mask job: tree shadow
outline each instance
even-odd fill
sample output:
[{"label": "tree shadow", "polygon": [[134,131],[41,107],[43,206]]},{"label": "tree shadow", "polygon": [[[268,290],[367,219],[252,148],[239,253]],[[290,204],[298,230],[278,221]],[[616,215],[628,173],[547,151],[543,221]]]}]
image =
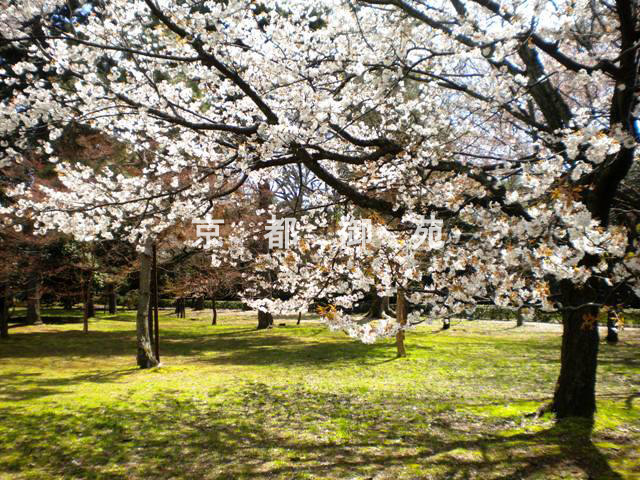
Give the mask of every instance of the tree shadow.
[{"label": "tree shadow", "polygon": [[130,368],[108,371],[103,370],[64,377],[50,377],[42,378],[40,373],[14,373],[0,374],[0,384],[3,388],[0,391],[0,400],[14,402],[31,400],[55,394],[64,393],[66,387],[73,386],[82,383],[113,383],[126,376],[139,372],[139,368]]},{"label": "tree shadow", "polygon": [[448,409],[435,412],[418,399],[407,399],[404,395],[365,399],[354,394],[311,391],[300,388],[278,388],[259,383],[247,383],[235,392],[217,391],[212,394],[222,400],[213,402],[163,393],[142,404],[125,397],[114,399],[110,404],[71,413],[30,412],[13,409],[0,410],[4,443],[0,445],[0,472],[26,474],[31,470],[54,477],[75,478],[198,478],[261,479],[382,477],[387,478],[566,478],[621,479],[620,475],[611,468],[609,460],[592,442],[592,424],[571,420],[534,433],[500,434],[505,425]]},{"label": "tree shadow", "polygon": [[[294,335],[278,333],[276,329],[265,332],[248,327],[228,332],[212,332],[206,335],[172,330],[160,332],[161,355],[166,358],[189,356],[195,361],[216,364],[265,365],[277,364],[282,365],[310,364],[321,367],[328,363],[360,359],[364,362],[374,361],[379,354],[385,358],[394,352],[389,346],[381,344],[369,345],[350,339],[316,342]],[[80,330],[68,331],[23,332],[12,335],[9,341],[0,344],[0,359],[55,357],[93,358],[115,356],[132,356],[135,352],[135,331],[90,331],[87,335]]]}]

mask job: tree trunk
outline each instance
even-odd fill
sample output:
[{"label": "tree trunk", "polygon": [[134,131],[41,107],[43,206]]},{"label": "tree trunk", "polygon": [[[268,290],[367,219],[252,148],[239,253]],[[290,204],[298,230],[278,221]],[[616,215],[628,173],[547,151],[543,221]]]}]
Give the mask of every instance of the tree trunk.
[{"label": "tree trunk", "polygon": [[159,305],[159,290],[157,270],[157,247],[155,241],[152,248],[152,281],[153,289],[152,293],[153,297],[154,329],[154,333],[153,337],[155,342],[154,346],[154,350],[156,361],[160,364],[159,339],[159,313],[158,309]]},{"label": "tree trunk", "polygon": [[389,297],[383,297],[379,296],[376,290],[372,288],[371,297],[371,305],[369,311],[364,318],[369,320],[382,319],[386,317],[396,315],[390,310],[389,301]]},{"label": "tree trunk", "polygon": [[618,339],[617,315],[614,309],[610,308],[607,313],[607,334],[606,341],[611,344],[615,344],[618,343],[619,337]]},{"label": "tree trunk", "polygon": [[375,292],[371,304],[370,310],[367,316],[373,319],[382,319],[388,310],[389,308],[389,298],[380,296]]},{"label": "tree trunk", "polygon": [[524,318],[523,311],[523,307],[519,307],[517,310],[517,315],[516,326],[519,327],[523,326],[524,324]]},{"label": "tree trunk", "polygon": [[200,296],[195,298],[193,306],[193,309],[199,311],[204,309],[204,300],[205,300],[204,296]]},{"label": "tree trunk", "polygon": [[[598,308],[589,306],[563,311],[563,330],[561,354],[561,367],[555,390],[553,403],[551,408],[556,414],[557,418],[574,417],[583,417],[592,418],[596,409],[595,391],[597,360],[599,341],[597,320]],[[587,302],[580,302],[579,305]]]},{"label": "tree trunk", "polygon": [[178,318],[185,318],[185,300],[182,296],[176,300],[176,303],[175,312]]},{"label": "tree trunk", "polygon": [[139,298],[136,319],[137,349],[137,363],[140,368],[149,368],[157,366],[158,363],[154,355],[150,338],[149,324],[147,318],[150,300],[151,267],[152,261],[152,247],[153,243],[150,239],[145,242],[145,249],[140,255],[140,277]]},{"label": "tree trunk", "polygon": [[210,324],[215,325],[217,325],[217,314],[216,301],[214,297],[212,297],[212,323]]},{"label": "tree trunk", "polygon": [[297,321],[296,325],[300,325],[302,317],[302,312],[299,312],[298,315]]},{"label": "tree trunk", "polygon": [[258,325],[257,329],[263,329],[270,328],[273,324],[273,318],[272,314],[268,312],[258,311]]},{"label": "tree trunk", "polygon": [[117,297],[114,284],[110,283],[108,285],[108,294],[107,292],[108,300],[108,313],[111,314],[116,314],[117,304]]},{"label": "tree trunk", "polygon": [[[154,325],[154,319],[153,296],[153,269],[150,273],[151,277],[149,289],[149,299],[147,315],[147,320],[149,336],[149,340],[153,351],[154,351],[154,334],[155,330]],[[155,359],[155,352],[154,357]]]},{"label": "tree trunk", "polygon": [[[397,323],[404,327],[406,324],[407,316],[405,298],[404,290],[399,287],[397,292],[396,315]],[[397,357],[406,357],[406,353],[404,341],[405,337],[405,333],[404,330],[401,330],[396,333],[396,337]]]},{"label": "tree trunk", "polygon": [[2,288],[0,299],[0,338],[9,338],[8,320],[9,322],[9,289],[5,284]]},{"label": "tree trunk", "polygon": [[42,324],[40,304],[42,281],[41,272],[34,272],[30,274],[27,285],[27,315],[26,320],[28,324]]},{"label": "tree trunk", "polygon": [[88,318],[95,317],[95,308],[93,294],[93,271],[91,271],[88,278],[87,287],[87,312]]},{"label": "tree trunk", "polygon": [[90,313],[89,307],[90,287],[91,277],[87,274],[87,278],[83,280],[82,284],[83,304],[83,332],[88,334],[89,329],[88,325],[89,311]]},{"label": "tree trunk", "polygon": [[62,300],[63,305],[63,309],[66,311],[68,311],[72,310],[74,302],[73,303],[73,298],[70,296],[65,296]]}]

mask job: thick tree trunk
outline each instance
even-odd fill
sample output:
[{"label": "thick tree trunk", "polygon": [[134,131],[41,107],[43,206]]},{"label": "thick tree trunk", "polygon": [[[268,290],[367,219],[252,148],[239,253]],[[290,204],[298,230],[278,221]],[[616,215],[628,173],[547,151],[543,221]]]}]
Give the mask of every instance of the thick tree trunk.
[{"label": "thick tree trunk", "polygon": [[116,314],[117,304],[117,297],[114,284],[110,283],[108,285],[107,299],[108,305],[108,313],[111,314]]},{"label": "thick tree trunk", "polygon": [[217,314],[216,301],[214,297],[211,298],[212,302],[212,321],[211,325],[217,325]]},{"label": "thick tree trunk", "polygon": [[273,318],[272,314],[268,312],[258,311],[258,325],[257,329],[263,329],[270,328],[273,324]]},{"label": "thick tree trunk", "polygon": [[374,294],[369,312],[367,316],[373,319],[382,319],[389,310],[389,298],[379,296],[376,292]]},{"label": "thick tree trunk", "polygon": [[607,334],[606,341],[610,344],[614,344],[618,343],[619,338],[618,337],[617,316],[615,311],[611,307],[607,313]]},{"label": "thick tree trunk", "polygon": [[523,326],[524,324],[524,316],[523,312],[524,308],[523,307],[519,307],[517,310],[517,315],[516,326],[519,327]]},{"label": "thick tree trunk", "polygon": [[[153,296],[153,280],[151,280],[150,285],[149,301],[148,308],[147,319],[149,335],[149,340],[152,347],[152,351],[154,351],[154,335],[155,331],[154,324],[154,319]],[[151,275],[153,275],[153,271],[151,271]],[[155,358],[155,351],[154,356]]]},{"label": "thick tree trunk", "polygon": [[555,390],[553,403],[551,408],[556,414],[557,418],[574,417],[583,417],[592,418],[596,409],[595,389],[597,360],[599,341],[597,319],[598,309],[590,306],[563,311],[563,331],[561,355],[561,367]]},{"label": "thick tree trunk", "polygon": [[[398,288],[397,294],[396,313],[396,318],[398,323],[402,326],[406,325],[407,317],[406,305],[405,298],[404,290],[402,288]],[[397,357],[406,357],[406,353],[404,341],[405,337],[405,333],[403,329],[397,332],[396,337]]]},{"label": "thick tree trunk", "polygon": [[139,296],[136,319],[137,349],[137,363],[140,368],[149,368],[157,366],[158,363],[154,355],[150,335],[149,326],[147,318],[150,300],[151,267],[152,261],[152,240],[147,240],[144,251],[140,256],[140,279]]},{"label": "thick tree trunk", "polygon": [[0,338],[9,338],[8,320],[9,322],[9,288],[4,284],[0,293]]},{"label": "thick tree trunk", "polygon": [[368,320],[372,320],[381,319],[391,316],[395,316],[395,313],[391,311],[389,304],[389,297],[380,297],[377,292],[374,288],[371,293],[371,304],[370,308],[368,312],[364,318]]},{"label": "thick tree trunk", "polygon": [[41,272],[34,272],[30,274],[27,285],[27,314],[26,321],[30,324],[42,324],[40,305],[42,282]]},{"label": "thick tree trunk", "polygon": [[154,320],[153,336],[154,342],[154,350],[156,361],[160,364],[159,339],[159,293],[157,261],[157,247],[155,242],[152,248],[152,296]]}]

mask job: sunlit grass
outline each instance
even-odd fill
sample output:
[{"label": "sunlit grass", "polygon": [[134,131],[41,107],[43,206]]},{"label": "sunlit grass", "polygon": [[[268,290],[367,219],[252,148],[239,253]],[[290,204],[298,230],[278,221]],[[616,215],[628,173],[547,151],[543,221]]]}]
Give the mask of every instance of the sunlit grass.
[{"label": "sunlit grass", "polygon": [[294,319],[276,319],[276,329],[255,331],[256,318],[239,312],[221,313],[218,326],[209,326],[209,312],[189,312],[185,320],[161,314],[161,367],[153,370],[135,369],[135,331],[132,311],[91,320],[89,335],[82,333],[80,323],[11,328],[11,339],[0,344],[0,478],[189,478],[389,478],[637,478],[640,474],[640,358],[640,335],[634,330],[624,330],[620,346],[602,345],[598,384],[598,413],[594,429],[577,421],[555,426],[550,417],[534,420],[523,416],[550,398],[558,369],[560,331],[556,327],[531,325],[517,329],[505,322],[467,322],[454,325],[450,331],[439,332],[437,325],[423,327],[407,335],[408,359],[396,359],[392,340],[366,346],[307,318],[297,327]]}]

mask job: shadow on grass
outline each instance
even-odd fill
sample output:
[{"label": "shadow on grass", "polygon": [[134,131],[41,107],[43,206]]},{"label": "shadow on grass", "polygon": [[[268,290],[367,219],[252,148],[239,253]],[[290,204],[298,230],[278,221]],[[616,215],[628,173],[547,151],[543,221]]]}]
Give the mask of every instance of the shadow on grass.
[{"label": "shadow on grass", "polygon": [[94,373],[88,373],[64,377],[46,378],[41,378],[41,373],[9,373],[0,375],[0,385],[2,385],[0,392],[0,399],[13,402],[20,401],[31,400],[42,397],[63,393],[66,387],[74,386],[81,383],[91,382],[92,383],[113,383],[126,376],[132,374],[139,372],[139,368],[129,368],[110,371],[98,371]]},{"label": "shadow on grass", "polygon": [[[366,345],[350,339],[316,342],[295,335],[277,333],[276,329],[266,333],[248,327],[231,331],[206,334],[199,332],[161,331],[161,353],[163,357],[192,356],[194,361],[222,364],[232,363],[244,365],[259,365],[280,364],[284,365],[313,363],[320,367],[324,362],[347,361],[359,358],[366,362],[372,354],[375,360],[376,353],[386,356],[394,352],[386,345]],[[86,335],[81,330],[63,331],[31,332],[13,334],[10,339],[0,344],[0,359],[52,357],[94,357],[98,358],[108,356],[135,355],[135,331],[91,331]],[[203,353],[214,353],[216,356],[204,356]]]},{"label": "shadow on grass", "polygon": [[434,411],[417,399],[387,396],[376,399],[364,399],[355,395],[314,392],[297,388],[274,388],[261,383],[251,383],[230,395],[222,391],[213,392],[213,399],[220,397],[218,402],[181,398],[164,393],[145,404],[134,404],[129,398],[120,398],[117,403],[72,414],[41,412],[31,413],[13,409],[0,410],[0,432],[4,442],[0,447],[0,468],[6,473],[32,474],[31,478],[179,478],[257,479],[262,478],[344,478],[381,476],[387,478],[557,478],[621,479],[612,469],[606,456],[591,441],[591,425],[575,421],[565,422],[535,433],[518,433],[510,436],[497,433],[505,425],[448,409]]}]

